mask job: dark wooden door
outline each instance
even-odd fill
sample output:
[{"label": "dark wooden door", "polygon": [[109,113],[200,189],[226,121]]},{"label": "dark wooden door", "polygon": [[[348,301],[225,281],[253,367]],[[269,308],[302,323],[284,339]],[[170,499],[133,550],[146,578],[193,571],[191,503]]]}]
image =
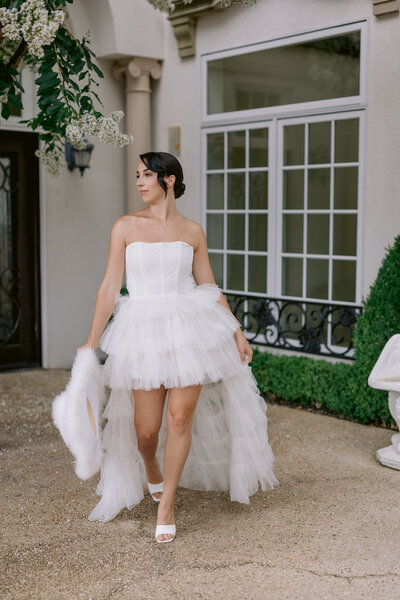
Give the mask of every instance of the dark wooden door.
[{"label": "dark wooden door", "polygon": [[38,160],[34,153],[38,145],[37,134],[26,132],[0,131],[0,369],[41,365],[40,314],[39,232]]}]

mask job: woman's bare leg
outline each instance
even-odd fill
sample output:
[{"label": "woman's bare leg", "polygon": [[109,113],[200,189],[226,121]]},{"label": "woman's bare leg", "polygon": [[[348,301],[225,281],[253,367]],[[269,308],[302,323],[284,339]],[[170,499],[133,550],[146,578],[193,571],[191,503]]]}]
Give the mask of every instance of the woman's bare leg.
[{"label": "woman's bare leg", "polygon": [[[159,506],[157,524],[174,524],[174,503],[175,493],[190,449],[191,439],[191,428],[196,406],[202,385],[196,385],[183,388],[170,388],[167,410],[167,434],[164,453],[164,491]],[[167,540],[171,538],[171,534],[160,534],[158,540]]]},{"label": "woman's bare leg", "polygon": [[[159,483],[163,479],[156,456],[158,441],[158,436],[161,425],[164,404],[167,391],[163,385],[161,388],[154,390],[133,390],[134,401],[135,405],[134,415],[134,422],[138,440],[138,449],[143,459],[146,471],[147,479],[150,483]],[[157,492],[154,496],[160,498],[163,493]]]}]

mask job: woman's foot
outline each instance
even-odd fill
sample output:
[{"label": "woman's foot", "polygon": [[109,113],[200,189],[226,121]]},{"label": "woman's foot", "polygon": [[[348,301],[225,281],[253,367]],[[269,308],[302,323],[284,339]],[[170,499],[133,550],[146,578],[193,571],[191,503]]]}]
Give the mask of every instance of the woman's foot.
[{"label": "woman's foot", "polygon": [[[152,463],[146,463],[146,471],[147,479],[148,483],[155,484],[161,483],[163,481],[163,477],[160,470],[157,458],[153,459]],[[151,495],[159,500],[162,496],[162,492],[155,492]]]},{"label": "woman's foot", "polygon": [[[175,521],[174,520],[174,510],[173,505],[168,505],[161,500],[160,504],[159,504],[157,520],[157,525],[173,525]],[[170,541],[174,538],[174,535],[165,533],[166,534],[159,534],[157,537],[157,541],[163,542]]]}]

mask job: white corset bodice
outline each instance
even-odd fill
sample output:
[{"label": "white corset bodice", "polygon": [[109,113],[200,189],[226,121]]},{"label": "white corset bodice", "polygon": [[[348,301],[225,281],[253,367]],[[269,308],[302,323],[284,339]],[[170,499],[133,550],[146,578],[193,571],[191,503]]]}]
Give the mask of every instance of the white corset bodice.
[{"label": "white corset bodice", "polygon": [[193,246],[184,241],[166,242],[145,242],[137,241],[126,246],[126,286],[130,297],[157,296],[176,294],[184,294],[190,292],[196,285],[192,272],[193,254]]}]

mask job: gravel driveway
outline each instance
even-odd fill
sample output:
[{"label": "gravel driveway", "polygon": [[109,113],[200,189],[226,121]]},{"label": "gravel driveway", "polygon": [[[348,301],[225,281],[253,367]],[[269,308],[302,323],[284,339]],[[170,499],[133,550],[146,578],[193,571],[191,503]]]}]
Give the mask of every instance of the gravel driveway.
[{"label": "gravel driveway", "polygon": [[114,520],[104,524],[89,522],[87,517],[99,498],[94,494],[99,475],[84,483],[74,475],[72,458],[51,421],[51,401],[67,382],[70,372],[59,370],[49,371],[37,369],[0,374],[0,509],[1,525],[0,600],[157,600],[162,599],[253,600],[400,599],[399,531],[400,503],[400,472],[383,467],[376,462],[375,453],[378,448],[389,445],[392,432],[283,406],[269,405],[269,437],[276,459],[275,473],[281,483],[274,491],[256,493],[248,506],[231,502],[227,494],[178,489],[176,505],[177,538],[171,543],[158,545],[154,538],[156,506],[147,493],[141,504],[129,511],[124,509]]}]

